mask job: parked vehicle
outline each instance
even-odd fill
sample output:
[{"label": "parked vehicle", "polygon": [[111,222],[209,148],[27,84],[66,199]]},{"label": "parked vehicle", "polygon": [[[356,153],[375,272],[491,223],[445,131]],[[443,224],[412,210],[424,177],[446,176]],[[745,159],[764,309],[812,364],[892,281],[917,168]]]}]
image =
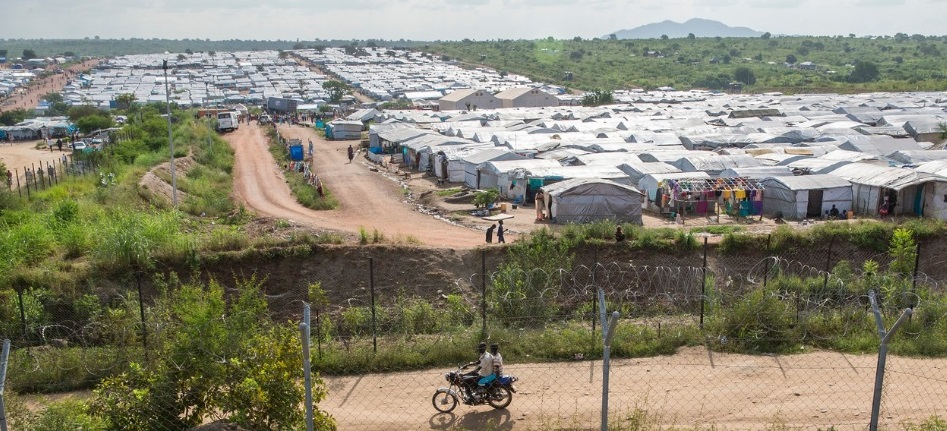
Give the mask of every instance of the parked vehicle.
[{"label": "parked vehicle", "polygon": [[272,120],[270,116],[266,114],[261,114],[258,118],[258,123],[259,125],[263,125],[268,124],[272,122]]},{"label": "parked vehicle", "polygon": [[71,144],[73,151],[83,151],[89,148],[89,145],[84,141],[78,141]]},{"label": "parked vehicle", "polygon": [[481,405],[488,404],[495,409],[505,409],[512,401],[512,394],[516,392],[514,384],[518,379],[511,375],[503,375],[484,388],[477,385],[480,375],[462,372],[468,367],[462,366],[456,370],[446,373],[445,378],[450,386],[438,388],[432,398],[432,404],[437,411],[444,413],[452,412],[461,400],[465,405]]},{"label": "parked vehicle", "polygon": [[234,111],[229,111],[227,112],[221,112],[217,114],[217,121],[218,123],[217,128],[218,132],[228,132],[236,130],[239,128],[239,116],[238,112]]}]

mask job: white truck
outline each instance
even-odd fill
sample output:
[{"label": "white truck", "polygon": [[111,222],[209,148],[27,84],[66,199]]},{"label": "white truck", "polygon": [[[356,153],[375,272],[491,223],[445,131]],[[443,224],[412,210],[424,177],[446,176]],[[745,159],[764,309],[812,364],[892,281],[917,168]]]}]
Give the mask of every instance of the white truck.
[{"label": "white truck", "polygon": [[231,111],[227,112],[221,112],[217,114],[217,128],[218,132],[228,132],[236,130],[239,128],[239,113],[235,111]]}]

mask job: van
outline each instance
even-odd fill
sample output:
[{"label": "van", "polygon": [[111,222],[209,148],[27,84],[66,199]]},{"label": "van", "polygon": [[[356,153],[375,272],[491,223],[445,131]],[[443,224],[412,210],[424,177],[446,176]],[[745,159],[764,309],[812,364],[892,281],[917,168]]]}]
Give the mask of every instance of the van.
[{"label": "van", "polygon": [[217,121],[218,123],[217,128],[218,132],[228,132],[236,130],[239,128],[239,114],[234,111],[230,111],[226,112],[221,112],[217,114]]}]

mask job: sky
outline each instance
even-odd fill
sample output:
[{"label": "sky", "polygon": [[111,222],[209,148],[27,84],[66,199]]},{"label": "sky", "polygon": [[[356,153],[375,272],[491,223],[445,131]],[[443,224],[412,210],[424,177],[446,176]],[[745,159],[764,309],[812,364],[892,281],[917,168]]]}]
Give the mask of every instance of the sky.
[{"label": "sky", "polygon": [[778,35],[892,35],[899,33],[947,36],[947,0],[423,0],[0,0],[0,38],[81,38],[97,36],[110,39],[126,38],[300,40],[330,39],[443,40],[539,39],[551,36],[560,39],[603,37],[617,31],[666,20],[682,22],[692,18],[713,19],[735,27],[745,27]]}]

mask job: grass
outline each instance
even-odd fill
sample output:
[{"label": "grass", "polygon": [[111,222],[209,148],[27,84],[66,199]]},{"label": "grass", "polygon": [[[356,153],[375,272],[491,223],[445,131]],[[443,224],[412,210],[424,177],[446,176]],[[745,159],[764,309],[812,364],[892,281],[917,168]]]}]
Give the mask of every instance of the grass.
[{"label": "grass", "polygon": [[460,187],[452,187],[454,188],[442,189],[444,190],[439,190],[436,192],[437,196],[442,197],[448,197],[460,192],[463,189]]},{"label": "grass", "polygon": [[[317,210],[330,210],[338,208],[339,202],[325,186],[321,196],[317,187],[308,183],[301,172],[285,171],[284,175],[293,195],[300,204],[310,209]],[[277,141],[277,133],[275,129],[269,129],[267,133],[270,139],[269,150],[278,164],[284,165],[290,161],[288,153],[283,145]]]}]

